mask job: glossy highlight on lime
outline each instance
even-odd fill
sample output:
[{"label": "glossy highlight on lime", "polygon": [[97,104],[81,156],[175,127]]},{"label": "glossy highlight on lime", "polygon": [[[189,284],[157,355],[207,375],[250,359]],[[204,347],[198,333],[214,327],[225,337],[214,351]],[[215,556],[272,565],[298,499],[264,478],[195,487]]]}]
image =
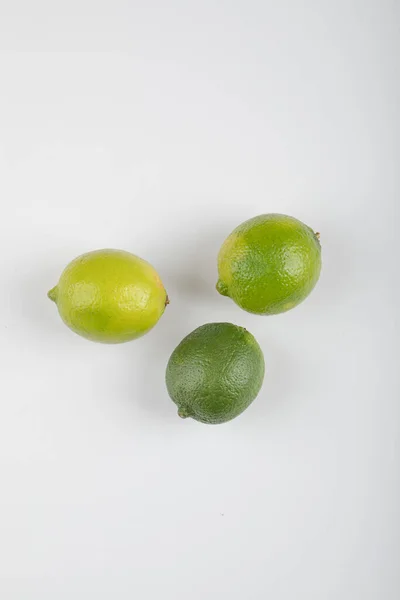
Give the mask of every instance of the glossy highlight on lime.
[{"label": "glossy highlight on lime", "polygon": [[104,249],[83,254],[72,261],[63,271],[57,285],[48,292],[48,297],[56,303],[60,315],[65,324],[76,333],[93,341],[112,344],[126,342],[142,336],[154,327],[162,315],[169,300],[163,284],[157,272],[148,262],[126,251],[109,249]]},{"label": "glossy highlight on lime", "polygon": [[263,315],[270,315],[285,312],[300,304],[310,293],[318,281],[321,269],[321,246],[318,233],[300,221],[290,216],[278,214],[265,214],[253,218],[241,224],[230,234],[221,247],[218,257],[218,271],[219,277],[216,287],[220,294],[229,297],[241,308],[251,313]]}]

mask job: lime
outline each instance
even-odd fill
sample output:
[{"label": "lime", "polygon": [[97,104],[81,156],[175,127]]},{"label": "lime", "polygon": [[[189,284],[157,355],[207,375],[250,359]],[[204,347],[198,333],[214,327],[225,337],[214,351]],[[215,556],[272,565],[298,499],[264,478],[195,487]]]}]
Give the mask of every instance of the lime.
[{"label": "lime", "polygon": [[152,266],[144,260],[125,251],[106,249],[87,253],[73,260],[64,270],[57,285],[47,295],[56,303],[60,316],[67,326],[79,335],[94,341],[106,343],[120,343],[135,339],[147,333],[157,322],[163,313],[168,300],[166,292],[158,274]]},{"label": "lime", "polygon": [[287,311],[295,307],[308,296],[318,281],[321,268],[321,248],[318,234],[302,222],[292,217],[279,214],[265,214],[253,218],[241,224],[230,234],[221,247],[218,257],[218,267],[219,279],[216,287],[219,293],[229,297],[244,310],[255,314],[270,315]]},{"label": "lime", "polygon": [[261,388],[265,369],[263,353],[255,338],[245,329],[229,323],[210,323],[199,327],[181,341],[170,357],[166,372],[166,384],[170,397],[178,407],[178,414],[183,418],[190,417],[204,423],[223,423],[232,419],[244,411],[256,397]]}]

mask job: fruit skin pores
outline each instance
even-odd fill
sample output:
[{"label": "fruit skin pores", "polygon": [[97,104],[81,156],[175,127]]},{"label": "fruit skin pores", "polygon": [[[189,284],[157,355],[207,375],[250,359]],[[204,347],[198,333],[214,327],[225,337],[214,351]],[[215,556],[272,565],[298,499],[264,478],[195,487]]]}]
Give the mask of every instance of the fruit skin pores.
[{"label": "fruit skin pores", "polygon": [[253,218],[241,224],[230,234],[221,247],[218,257],[218,269],[219,279],[216,286],[218,292],[222,295],[228,296],[243,309],[253,314],[270,315],[285,312],[300,304],[311,292],[319,279],[321,267],[321,247],[318,234],[302,222],[292,217],[279,214],[265,214]]},{"label": "fruit skin pores", "polygon": [[128,252],[119,250],[105,249],[83,254],[71,262],[64,270],[57,285],[48,293],[48,297],[56,303],[60,315],[65,324],[74,332],[93,341],[112,344],[126,342],[142,336],[154,327],[162,315],[169,300],[162,282],[156,270],[146,261]]}]

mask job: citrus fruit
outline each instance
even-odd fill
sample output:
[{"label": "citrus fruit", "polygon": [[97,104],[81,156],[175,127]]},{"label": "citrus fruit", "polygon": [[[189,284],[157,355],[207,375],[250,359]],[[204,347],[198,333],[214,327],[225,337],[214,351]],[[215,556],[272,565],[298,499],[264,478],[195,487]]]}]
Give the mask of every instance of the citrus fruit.
[{"label": "citrus fruit", "polygon": [[166,383],[169,395],[178,407],[178,413],[181,418],[191,417],[200,422],[214,424],[223,423],[232,419],[244,411],[256,397],[262,385],[265,370],[263,353],[255,338],[244,328],[228,323],[210,323],[199,327],[182,340],[170,357],[166,372]]},{"label": "citrus fruit", "polygon": [[281,313],[292,309],[305,299],[317,283],[321,268],[321,248],[318,234],[302,222],[292,217],[279,214],[265,214],[253,218],[241,224],[230,234],[221,247],[218,257],[218,267],[219,279],[216,287],[219,293],[229,297],[243,309],[251,313],[266,315]]},{"label": "citrus fruit", "polygon": [[77,334],[94,341],[106,343],[120,343],[135,339],[147,333],[157,322],[163,313],[168,300],[166,292],[158,274],[152,266],[144,260],[125,251],[106,249],[86,253],[72,261],[64,270],[57,285],[48,294],[49,298],[55,302],[61,317],[65,324]]}]

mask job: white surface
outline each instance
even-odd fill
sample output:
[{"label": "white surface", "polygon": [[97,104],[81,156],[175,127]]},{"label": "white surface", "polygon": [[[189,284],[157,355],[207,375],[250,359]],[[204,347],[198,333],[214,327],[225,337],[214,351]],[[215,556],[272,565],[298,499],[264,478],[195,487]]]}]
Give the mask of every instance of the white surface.
[{"label": "white surface", "polygon": [[[399,4],[388,0],[169,2],[20,2],[0,1],[0,226],[1,262],[0,595],[5,600],[147,600],[151,599],[196,600],[397,600],[400,595],[399,443],[400,423],[398,364],[398,284],[399,120]],[[293,214],[321,232],[324,265],[320,283],[305,304],[287,314],[270,318],[252,317],[215,292],[216,255],[221,242],[236,224],[263,211]],[[145,257],[159,270],[172,301],[157,328],[142,340],[116,347],[96,345],[74,335],[62,323],[45,293],[55,284],[63,267],[79,253],[102,247],[124,248]],[[163,385],[167,357],[183,336],[204,322],[227,320],[248,327],[265,350],[268,373],[260,396],[246,413],[229,424],[213,427],[179,419]]]}]

